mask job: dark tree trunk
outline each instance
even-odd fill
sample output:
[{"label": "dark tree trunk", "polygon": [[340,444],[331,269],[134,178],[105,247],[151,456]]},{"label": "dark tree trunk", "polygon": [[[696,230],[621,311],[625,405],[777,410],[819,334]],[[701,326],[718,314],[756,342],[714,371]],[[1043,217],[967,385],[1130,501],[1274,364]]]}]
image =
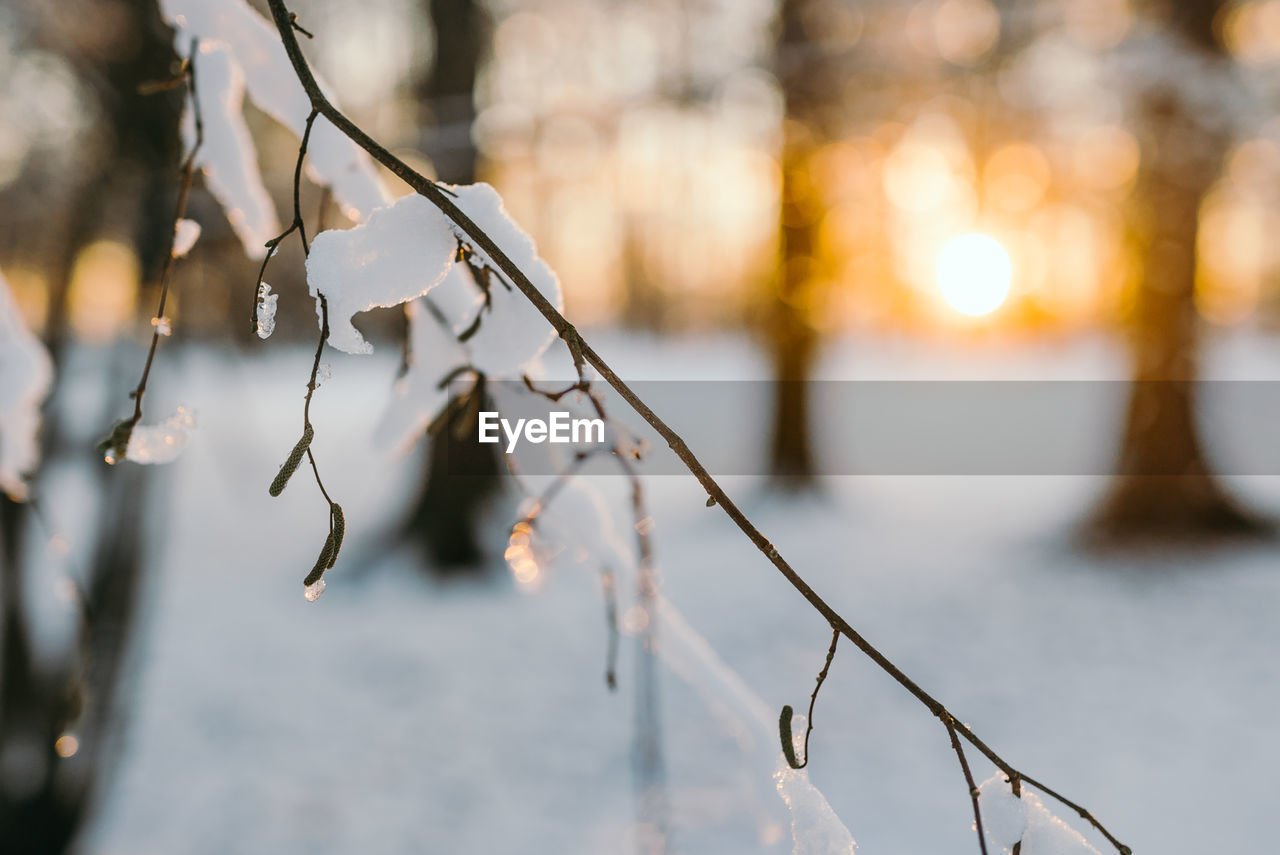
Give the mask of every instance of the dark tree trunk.
[{"label": "dark tree trunk", "polygon": [[826,70],[821,46],[813,42],[805,28],[806,18],[813,22],[815,9],[826,0],[783,0],[780,8],[774,70],[784,96],[785,112],[780,210],[779,263],[772,296],[767,302],[764,329],[773,365],[774,393],[769,469],[777,485],[798,490],[811,486],[815,477],[809,409],[809,382],[819,339],[814,324],[816,303],[821,297],[817,237],[822,215],[821,201],[810,179],[810,158],[822,140],[824,106],[833,81]]},{"label": "dark tree trunk", "polygon": [[[0,669],[0,756],[9,759],[0,770],[0,852],[58,855],[71,850],[111,765],[108,744],[116,719],[114,710],[141,581],[141,537],[142,473],[137,468],[108,471],[100,460],[99,520],[84,588],[80,631],[67,662],[35,664],[31,642],[33,626],[24,606],[25,551],[31,508],[0,497],[0,622]],[[67,365],[66,296],[72,258],[100,232],[120,227],[111,218],[134,224],[134,232],[118,235],[136,245],[144,276],[153,277],[163,259],[172,222],[181,90],[145,97],[138,93],[139,84],[171,77],[176,69],[170,34],[151,0],[131,0],[116,11],[126,17],[116,51],[84,81],[95,89],[108,122],[106,141],[93,155],[98,168],[89,171],[66,231],[64,257],[51,264],[53,280],[45,338],[60,368]],[[46,408],[45,454],[62,447],[55,401]],[[75,753],[55,749],[58,737],[72,731],[79,743]]]},{"label": "dark tree trunk", "polygon": [[623,250],[624,275],[621,320],[628,328],[650,332],[659,332],[666,327],[666,303],[660,289],[649,273],[643,250],[644,244],[642,229],[643,220],[632,218],[626,222]]},{"label": "dark tree trunk", "polygon": [[434,60],[431,70],[422,77],[415,89],[421,106],[420,117],[424,150],[432,160],[439,178],[450,183],[471,183],[476,180],[478,153],[471,137],[475,114],[475,84],[489,35],[489,19],[479,0],[424,0],[433,27]]},{"label": "dark tree trunk", "polygon": [[[1116,474],[1109,493],[1092,519],[1089,534],[1105,542],[1204,538],[1264,532],[1265,527],[1231,498],[1214,476],[1205,457],[1196,422],[1195,391],[1199,318],[1194,303],[1198,222],[1201,205],[1215,180],[1227,139],[1189,106],[1182,95],[1173,89],[1154,89],[1143,96],[1144,130],[1150,143],[1143,148],[1132,223],[1144,264],[1128,327],[1133,361],[1133,381]],[[1211,25],[1218,3],[1187,3],[1174,6],[1169,20],[1187,40],[1188,47],[1224,63],[1214,46]]]},{"label": "dark tree trunk", "polygon": [[[430,570],[445,576],[479,571],[483,555],[478,536],[480,516],[498,484],[499,463],[492,446],[478,444],[474,428],[476,413],[485,399],[482,381],[465,400],[458,401],[438,433],[429,437],[424,489],[404,522],[403,537],[431,558]],[[439,178],[450,183],[471,183],[476,180],[478,155],[470,135],[475,116],[474,87],[488,35],[488,18],[477,0],[427,0],[435,35],[435,65],[417,89],[423,105],[424,147],[433,160]]]},{"label": "dark tree trunk", "polygon": [[432,558],[431,571],[443,575],[456,575],[479,571],[484,554],[477,537],[482,513],[498,485],[499,464],[492,446],[478,444],[476,429],[478,410],[492,408],[487,402],[484,380],[480,379],[470,394],[453,404],[436,434],[428,436],[428,456],[425,488],[406,519],[404,533],[408,540],[425,551]]}]

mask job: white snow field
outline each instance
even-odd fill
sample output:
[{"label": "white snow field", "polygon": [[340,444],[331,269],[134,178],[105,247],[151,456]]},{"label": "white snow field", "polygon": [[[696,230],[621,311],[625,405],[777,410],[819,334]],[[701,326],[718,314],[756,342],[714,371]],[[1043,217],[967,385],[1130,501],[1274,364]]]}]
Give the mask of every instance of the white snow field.
[{"label": "white snow field", "polygon": [[[157,365],[156,412],[179,402],[201,413],[182,458],[156,471],[152,573],[119,772],[109,786],[86,851],[108,855],[472,853],[625,853],[636,851],[630,761],[635,640],[624,638],[617,693],[604,688],[605,626],[597,569],[560,559],[527,589],[510,582],[500,558],[514,514],[514,499],[497,509],[489,532],[497,582],[437,584],[383,546],[420,470],[417,458],[390,457],[371,440],[393,384],[394,347],[358,359],[331,352],[334,372],[313,404],[314,448],[329,490],[346,510],[348,542],[319,602],[304,602],[301,582],[323,540],[327,508],[304,471],[278,500],[266,488],[298,434],[310,349],[272,346],[263,360],[174,348]],[[821,497],[796,501],[768,493],[760,479],[728,478],[726,486],[793,565],[859,629],[1013,764],[1089,807],[1138,855],[1273,852],[1280,689],[1280,556],[1274,546],[1094,559],[1071,550],[1068,534],[1106,483],[1097,477],[879,477],[830,478]],[[828,628],[688,477],[648,480],[657,558],[668,598],[748,689],[738,693],[713,663],[658,673],[673,853],[792,852],[791,817],[775,788],[770,723],[784,703],[803,711],[830,637]],[[943,728],[909,695],[843,642],[817,704],[808,773],[866,855],[976,853],[968,792]],[[1122,377],[1116,348],[1094,340],[1016,348],[884,342],[834,344],[821,367],[822,377]],[[658,340],[588,335],[626,378],[766,376],[761,358],[741,339]],[[1280,370],[1280,346],[1256,337],[1222,343],[1209,362],[1212,375],[1263,378]],[[1278,479],[1258,477],[1231,482],[1258,508],[1280,513]],[[763,412],[725,429],[761,446],[767,421]],[[1114,850],[1048,797],[1043,803],[1104,853]],[[994,770],[970,750],[979,782]],[[1076,844],[1039,853],[1088,852]],[[842,441],[823,425],[825,443]]]}]

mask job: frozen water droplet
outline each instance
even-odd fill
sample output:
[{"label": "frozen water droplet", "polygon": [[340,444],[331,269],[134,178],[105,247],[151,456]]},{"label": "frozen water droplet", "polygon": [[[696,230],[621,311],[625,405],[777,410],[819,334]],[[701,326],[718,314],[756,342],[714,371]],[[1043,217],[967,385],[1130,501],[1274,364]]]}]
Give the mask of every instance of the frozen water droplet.
[{"label": "frozen water droplet", "polygon": [[272,294],[270,285],[265,282],[261,282],[258,287],[257,318],[257,324],[256,333],[260,339],[264,340],[270,337],[274,331],[278,298],[278,294]]},{"label": "frozen water droplet", "polygon": [[151,322],[152,326],[155,327],[157,333],[161,336],[170,336],[172,332],[170,319],[166,316],[161,317],[152,317]]},{"label": "frozen water droplet", "polygon": [[314,602],[319,598],[326,588],[326,581],[322,578],[304,588],[304,598],[309,602]]},{"label": "frozen water droplet", "polygon": [[332,366],[328,363],[320,363],[316,372],[315,384],[317,388],[323,383],[332,378]]}]

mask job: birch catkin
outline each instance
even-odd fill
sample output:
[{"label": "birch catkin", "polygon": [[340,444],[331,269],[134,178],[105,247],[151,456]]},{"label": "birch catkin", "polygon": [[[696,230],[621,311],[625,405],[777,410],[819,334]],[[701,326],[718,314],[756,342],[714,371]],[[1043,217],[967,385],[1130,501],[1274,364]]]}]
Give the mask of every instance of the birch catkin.
[{"label": "birch catkin", "polygon": [[296,445],[270,485],[269,492],[271,496],[278,497],[282,492],[290,479],[299,466],[312,441],[314,434],[313,427],[309,423],[305,425],[303,435]]}]

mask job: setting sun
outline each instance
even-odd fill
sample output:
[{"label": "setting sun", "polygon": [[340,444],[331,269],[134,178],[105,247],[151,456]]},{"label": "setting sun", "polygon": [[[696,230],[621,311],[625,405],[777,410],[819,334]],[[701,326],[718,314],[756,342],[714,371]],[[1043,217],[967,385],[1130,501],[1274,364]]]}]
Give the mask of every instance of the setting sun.
[{"label": "setting sun", "polygon": [[972,233],[955,238],[947,243],[939,255],[936,268],[938,285],[947,304],[960,313],[972,316],[981,316],[996,310],[1009,294],[1012,278],[1012,264],[1008,253],[999,241],[984,234]]}]

